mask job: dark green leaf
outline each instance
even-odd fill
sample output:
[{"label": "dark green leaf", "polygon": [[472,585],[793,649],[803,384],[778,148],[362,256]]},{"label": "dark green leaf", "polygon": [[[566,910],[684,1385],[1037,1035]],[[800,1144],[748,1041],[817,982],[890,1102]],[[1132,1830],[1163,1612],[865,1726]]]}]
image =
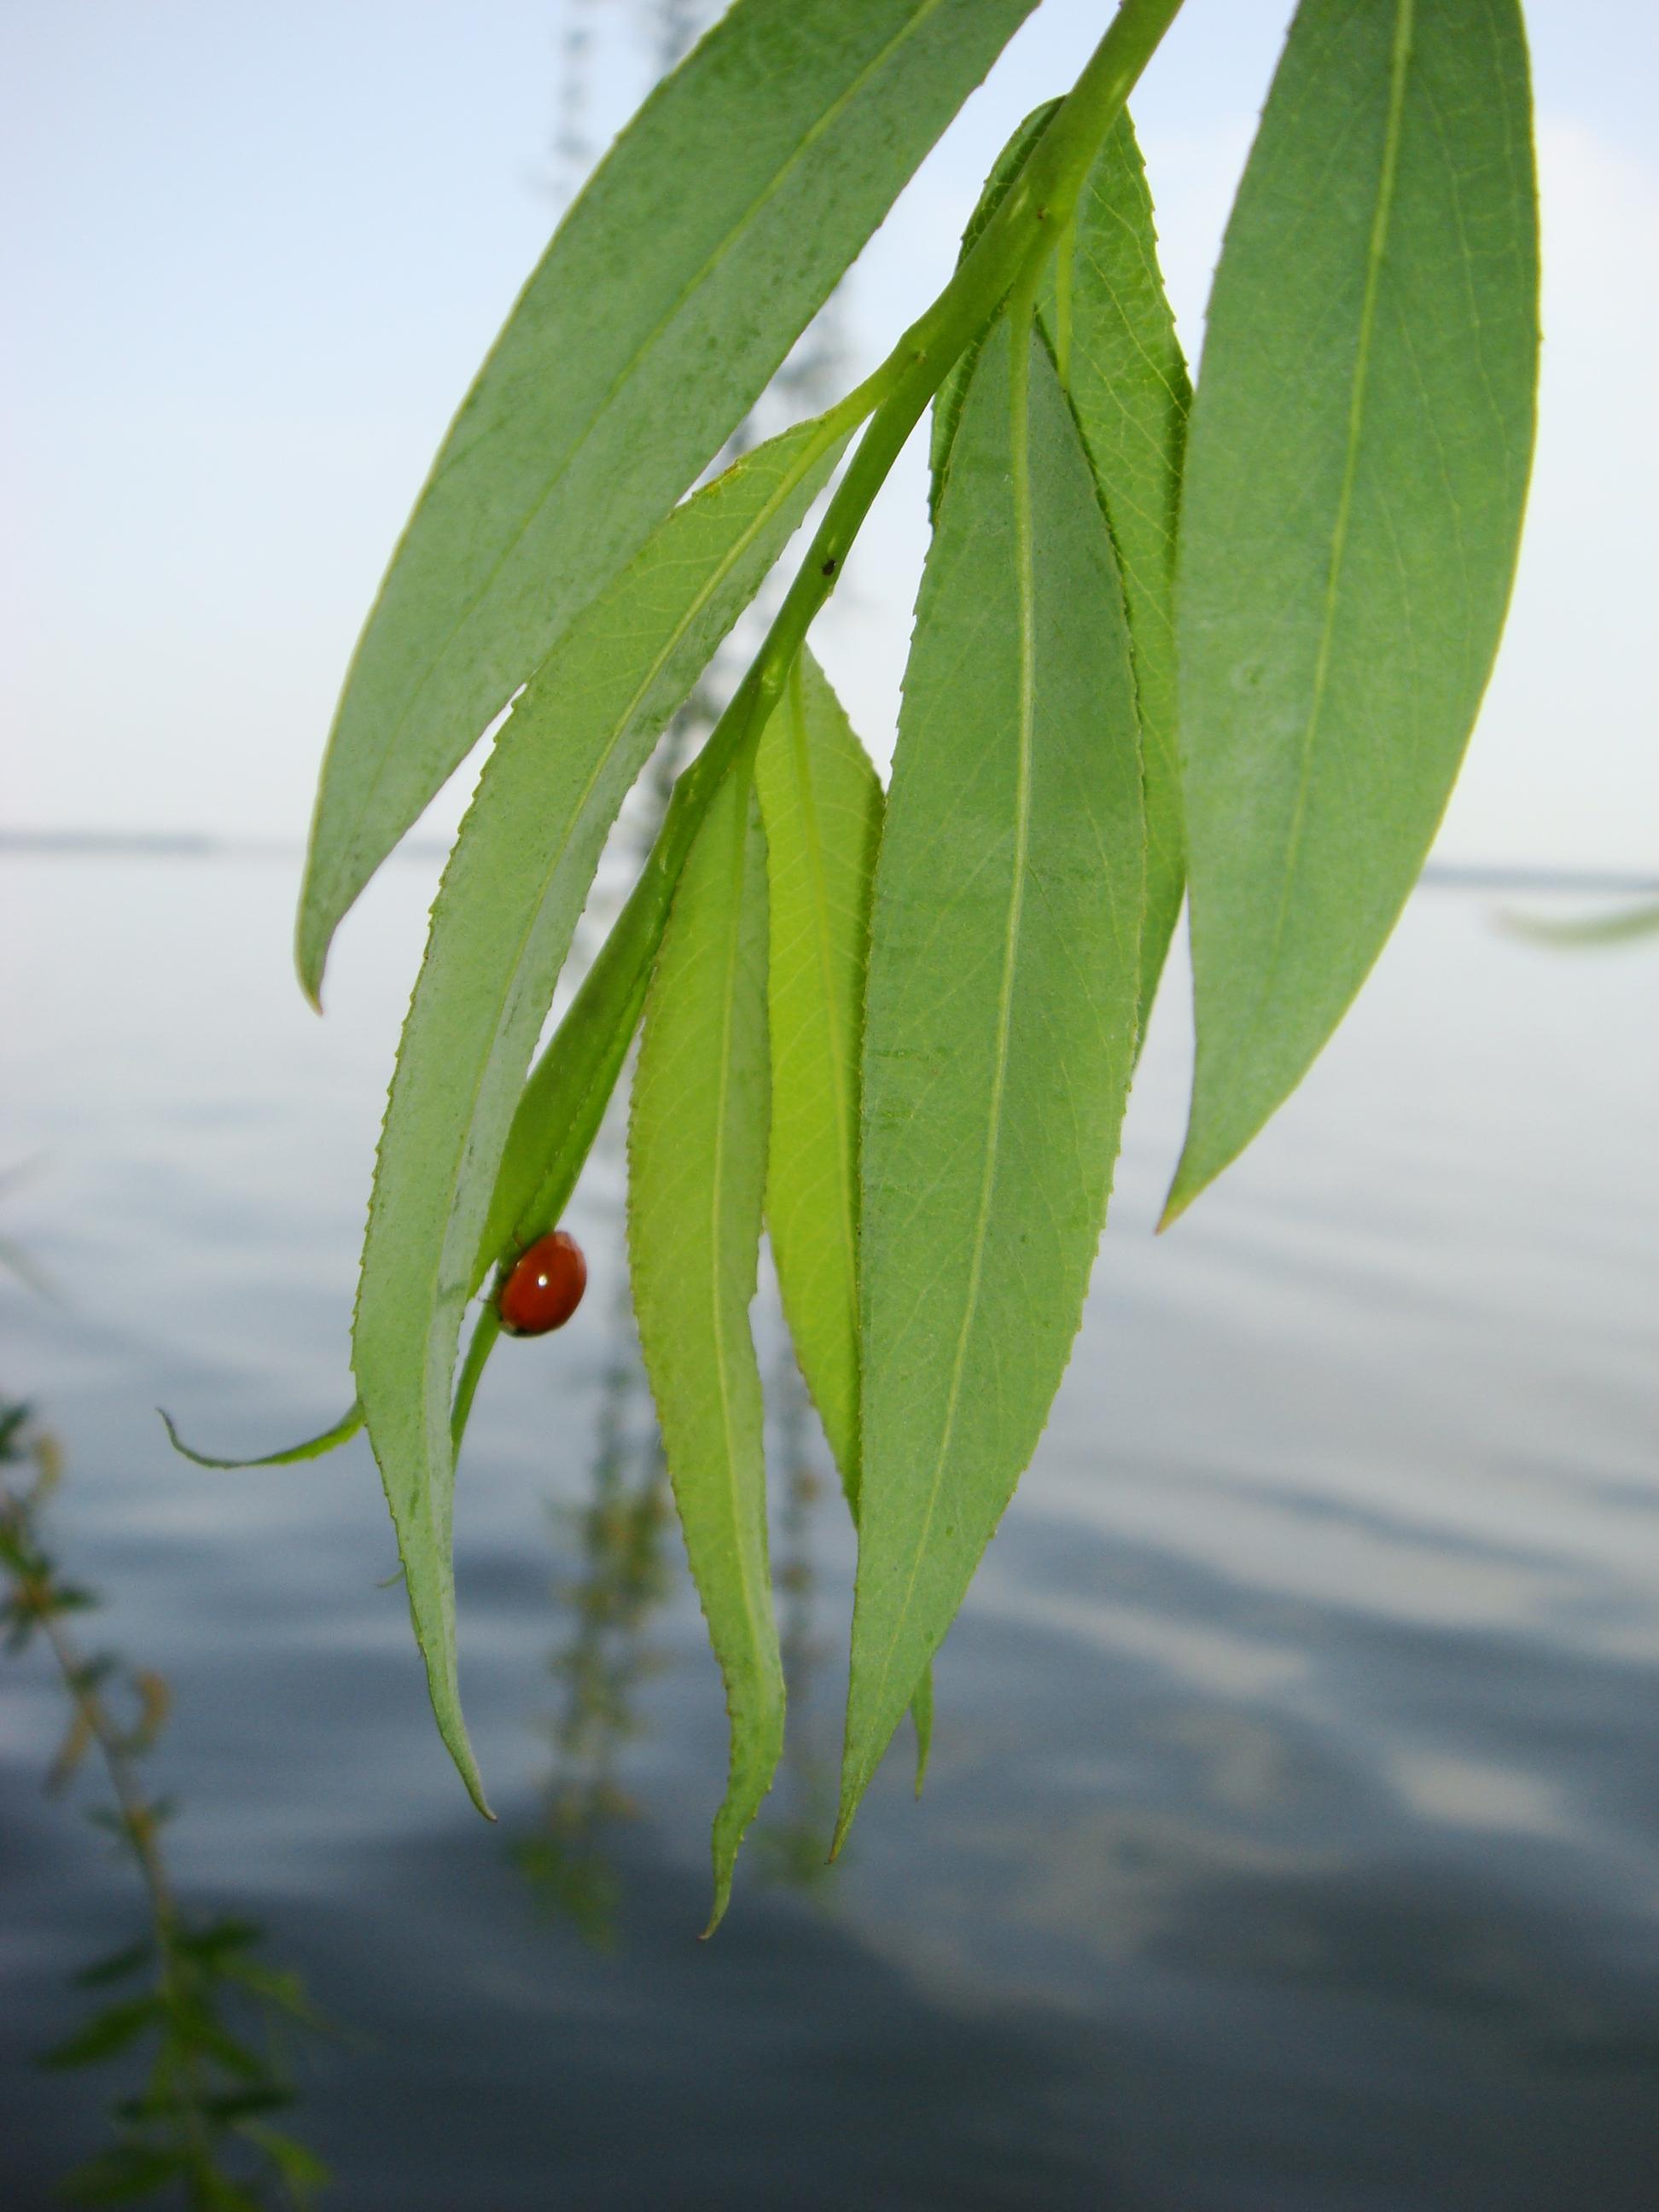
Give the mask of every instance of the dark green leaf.
[{"label": "dark green leaf", "polygon": [[192,2174],[192,2185],[199,2190],[201,2212],[266,2212],[258,2195],[216,2168]]},{"label": "dark green leaf", "polygon": [[259,2055],[229,2033],[207,2002],[174,1988],[167,2007],[176,2039],[183,2048],[209,2058],[240,2081],[263,2087],[268,2069]]},{"label": "dark green leaf", "polygon": [[109,2006],[43,2054],[40,2063],[51,2069],[64,2070],[99,2063],[121,2052],[155,2024],[161,2009],[159,1999],[153,1994]]},{"label": "dark green leaf", "polygon": [[765,855],[747,777],[734,773],[719,790],[680,879],[647,1002],[629,1123],[629,1244],[640,1338],[689,1557],[726,1688],[732,1741],[728,1787],[713,1829],[714,1900],[710,1932],[726,1910],[737,1850],[770,1784],[782,1743],[785,1691],[769,1586],[761,1385],[747,1313],[756,1286],[766,1173],[768,1117]]},{"label": "dark green leaf", "polygon": [[499,1163],[525,1074],[609,826],[659,731],[771,564],[830,471],[846,433],[824,417],[760,447],[678,510],[568,632],[518,702],[483,776],[434,906],[428,950],[404,1030],[380,1149],[355,1326],[354,1358],[362,1404],[387,1492],[439,1727],[481,1809],[484,1800],[460,1712],[456,1678],[450,1532],[453,1481],[450,1400],[457,1345]]},{"label": "dark green leaf", "polygon": [[963,413],[922,585],[876,884],[865,1044],[861,1236],[863,1484],[841,1834],[952,1616],[1041,1431],[1074,1338],[1101,1224],[1134,1050],[1145,842],[1133,674],[1115,558],[1086,461],[1046,349],[1023,326],[1015,348],[1004,321],[983,349]]},{"label": "dark green leaf", "polygon": [[211,2119],[221,2125],[237,2125],[250,2119],[291,2108],[297,2100],[295,2091],[273,2082],[205,2099],[203,2109]]},{"label": "dark green leaf", "polygon": [[442,446],[356,652],[324,767],[299,929],[300,975],[314,999],[334,927],[370,875],[580,608],[624,565],[732,431],[1034,0],[743,0],[637,113],[568,216],[514,309]]},{"label": "dark green leaf", "polygon": [[75,1977],[76,1985],[83,1987],[97,1987],[127,1977],[148,1965],[155,1954],[151,1939],[146,1937],[103,1957],[79,1971]]},{"label": "dark green leaf", "polygon": [[292,2203],[301,2207],[307,2205],[331,2179],[330,2168],[295,2137],[265,2125],[246,2125],[240,2130],[270,2160],[277,2171]]},{"label": "dark green leaf", "polygon": [[1537,342],[1534,186],[1526,51],[1516,0],[1303,0],[1230,223],[1215,284],[1185,473],[1178,609],[1182,731],[1185,755],[1197,1052],[1193,1116],[1165,1216],[1171,1218],[1243,1149],[1299,1080],[1340,1020],[1383,945],[1435,836],[1488,674],[1510,590],[1532,445]]},{"label": "dark green leaf", "polygon": [[180,1930],[175,1937],[175,1947],[182,1956],[210,1966],[218,1965],[230,1956],[253,1948],[264,1940],[264,1930],[258,1923],[228,1917],[197,1929]]},{"label": "dark green leaf", "polygon": [[261,2002],[320,2033],[334,2033],[331,2022],[309,2002],[302,1978],[291,1969],[273,1969],[236,1955],[224,1960],[219,1971]]}]

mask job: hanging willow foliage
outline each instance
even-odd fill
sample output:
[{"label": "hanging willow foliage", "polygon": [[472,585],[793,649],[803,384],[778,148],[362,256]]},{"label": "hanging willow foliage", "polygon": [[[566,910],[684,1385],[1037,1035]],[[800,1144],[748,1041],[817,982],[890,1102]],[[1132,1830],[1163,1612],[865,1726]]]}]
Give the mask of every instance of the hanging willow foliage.
[{"label": "hanging willow foliage", "polygon": [[[1534,422],[1538,271],[1528,69],[1516,0],[1301,0],[1229,223],[1194,391],[1160,281],[1150,192],[1125,102],[1182,0],[1126,0],[1072,91],[1029,118],[994,164],[951,282],[856,391],[695,485],[1030,6],[1030,0],[739,0],[625,129],[556,232],[446,438],[357,647],[324,764],[298,930],[301,980],[314,999],[341,915],[493,717],[514,700],[448,863],[398,1060],[376,1170],[353,1337],[358,1405],[313,1450],[366,1426],[386,1483],[440,1729],[483,1808],[459,1697],[450,1534],[455,1456],[515,1262],[558,1224],[637,1032],[628,1232],[638,1321],[686,1542],[728,1698],[732,1772],[714,1825],[715,1919],[783,1741],[784,1692],[769,1571],[762,1389],[748,1320],[763,1229],[771,1236],[787,1320],[859,1529],[841,1835],[907,1709],[926,1745],[933,1662],[1045,1423],[1079,1322],[1136,1056],[1182,896],[1191,908],[1197,1077],[1169,1219],[1243,1149],[1307,1070],[1361,986],[1419,871],[1449,793],[1498,642],[1516,555]],[[933,521],[887,794],[806,643],[877,490],[931,402]],[[655,739],[830,483],[828,504],[753,663],[675,794],[633,891],[541,1059],[530,1065],[608,833]]]}]

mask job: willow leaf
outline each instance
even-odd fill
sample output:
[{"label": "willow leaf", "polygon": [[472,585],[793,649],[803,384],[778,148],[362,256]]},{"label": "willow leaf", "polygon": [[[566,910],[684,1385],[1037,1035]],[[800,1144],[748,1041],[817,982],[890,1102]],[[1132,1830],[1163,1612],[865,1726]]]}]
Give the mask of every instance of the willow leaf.
[{"label": "willow leaf", "polygon": [[1501,633],[1516,559],[1533,437],[1537,338],[1535,200],[1526,48],[1516,0],[1303,0],[1231,220],[1214,287],[1186,466],[1177,611],[1197,1039],[1193,1115],[1165,1218],[1175,1215],[1243,1148],[1308,1070],[1376,960],[1425,859],[1449,794]]},{"label": "willow leaf", "polygon": [[[783,1306],[803,1376],[816,1405],[856,1525],[859,1504],[858,1244],[860,1080],[871,900],[884,799],[878,777],[840,702],[810,652],[803,650],[757,751],[755,775],[767,845],[769,934],[768,998],[772,1101],[766,1216]],[[927,1763],[932,1723],[931,1679],[924,1674],[913,1702],[919,1793]]]},{"label": "willow leaf", "polygon": [[523,291],[446,438],[392,562],[353,659],[324,765],[297,934],[301,979],[314,1000],[334,928],[369,877],[575,613],[627,562],[737,424],[1034,0],[742,0],[640,109],[571,210]]},{"label": "willow leaf", "polygon": [[1081,195],[1073,234],[1064,244],[1045,320],[1116,550],[1137,685],[1146,807],[1147,881],[1141,940],[1140,1018],[1143,1033],[1186,884],[1184,814],[1177,733],[1174,599],[1177,519],[1191,386],[1159,269],[1152,206],[1133,127],[1126,111],[1109,135]]},{"label": "willow leaf", "polygon": [[773,1099],[767,1200],[768,1226],[785,1310],[799,1362],[855,1516],[858,1494],[858,1097],[871,891],[881,829],[883,796],[876,772],[817,662],[803,652],[757,751],[756,780],[766,836],[769,927],[769,1006]]},{"label": "willow leaf", "polygon": [[482,778],[434,905],[428,950],[404,1029],[377,1163],[354,1334],[354,1362],[365,1419],[386,1487],[439,1727],[475,1797],[483,1798],[460,1712],[456,1678],[450,1522],[453,1481],[450,1395],[459,1328],[498,1163],[532,1053],[611,823],[656,736],[771,564],[831,466],[842,437],[831,421],[820,418],[757,448],[675,513],[560,642],[518,702]]},{"label": "willow leaf", "polygon": [[[1056,97],[1032,110],[1014,130],[996,158],[963,234],[957,256],[958,267],[997,211],[1030,155],[1063,102]],[[979,353],[978,344],[968,347],[950,368],[933,403],[930,428],[930,519],[936,522],[951,449],[960,422],[963,402]]]},{"label": "willow leaf", "polygon": [[[1059,244],[1042,305],[1042,326],[1076,419],[1119,559],[1140,713],[1147,824],[1147,890],[1142,933],[1140,1018],[1143,1033],[1186,885],[1183,811],[1176,724],[1173,601],[1177,519],[1190,384],[1160,271],[1152,207],[1133,126],[1126,110],[1113,127],[1084,186],[1073,222]],[[995,164],[963,239],[964,253],[992,216],[1060,103],[1053,100],[1032,112],[1012,135]],[[972,361],[971,353],[956,365],[934,404],[931,459],[935,515]]]},{"label": "willow leaf", "polygon": [[750,1327],[765,1188],[769,1098],[765,857],[747,777],[732,775],[720,789],[681,877],[647,998],[629,1121],[629,1247],[640,1337],[689,1558],[725,1686],[731,1733],[730,1778],[712,1832],[714,1899],[710,1932],[725,1911],[739,1843],[769,1787],[782,1744],[785,1690],[769,1584],[761,1383]]},{"label": "willow leaf", "polygon": [[862,1474],[860,1545],[842,1817],[842,1835],[870,1775],[952,1618],[1041,1431],[1070,1352],[1101,1227],[1134,1050],[1146,847],[1133,680],[1115,561],[1085,455],[1045,346],[1003,322],[986,344],[968,392],[921,588],[875,889],[864,1060],[861,1237]]}]

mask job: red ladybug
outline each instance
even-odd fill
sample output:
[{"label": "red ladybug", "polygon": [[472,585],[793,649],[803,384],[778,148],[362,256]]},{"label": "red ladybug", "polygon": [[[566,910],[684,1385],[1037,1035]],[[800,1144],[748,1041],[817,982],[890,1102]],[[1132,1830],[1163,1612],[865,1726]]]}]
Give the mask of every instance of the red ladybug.
[{"label": "red ladybug", "polygon": [[516,1336],[538,1335],[562,1327],[577,1310],[586,1285],[586,1265],[580,1246],[567,1233],[559,1230],[538,1240],[521,1255],[501,1285],[497,1306],[504,1330]]}]

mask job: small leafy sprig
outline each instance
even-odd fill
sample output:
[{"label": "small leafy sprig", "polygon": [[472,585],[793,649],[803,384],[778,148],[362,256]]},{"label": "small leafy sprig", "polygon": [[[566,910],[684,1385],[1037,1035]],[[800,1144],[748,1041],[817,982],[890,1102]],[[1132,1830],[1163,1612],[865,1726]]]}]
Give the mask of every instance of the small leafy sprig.
[{"label": "small leafy sprig", "polygon": [[[859,1529],[838,1847],[906,1709],[926,1736],[933,1659],[1038,1439],[1079,1328],[1133,1070],[1182,898],[1190,909],[1196,1078],[1166,1224],[1239,1155],[1300,1081],[1360,988],[1417,878],[1446,804],[1498,646],[1514,571],[1534,435],[1539,280],[1529,79],[1519,0],[1300,0],[1228,227],[1193,386],[1159,275],[1152,199],[1126,104],[1182,0],[1124,0],[1070,93],[1030,116],[995,162],[951,280],[856,389],[692,489],[1033,0],[738,0],[626,129],[558,228],[445,440],[356,652],[324,763],[297,932],[300,977],[314,1001],[341,916],[488,725],[509,705],[446,871],[399,1051],[378,1156],[352,1334],[357,1405],[385,1480],[438,1727],[479,1808],[489,1809],[460,1711],[451,1547],[456,1451],[499,1328],[502,1274],[560,1221],[634,1042],[629,1253],[643,1353],[731,1721],[730,1776],[714,1827],[714,1917],[781,1752],[786,1697],[768,1555],[763,1391],[747,1317],[765,1228],[794,1343]],[[932,532],[886,793],[811,653],[809,634],[899,453],[932,404]],[[673,796],[636,884],[539,1060],[532,1059],[612,822],[670,719],[820,496],[825,507],[756,656]]]},{"label": "small leafy sprig", "polygon": [[42,2056],[43,2065],[61,2071],[143,2057],[142,2087],[113,2102],[114,2142],[66,2179],[63,2193],[88,2205],[166,2197],[198,2212],[256,2212],[276,2201],[306,2212],[328,2180],[326,2167],[275,2118],[295,2100],[284,2059],[284,2036],[324,2027],[294,1972],[270,1966],[258,1956],[262,1929],[240,1917],[196,1918],[179,1904],[161,1841],[173,1808],[146,1790],[141,1768],[166,1723],[170,1698],[164,1677],[78,1645],[69,1623],[98,1603],[92,1591],[65,1578],[43,1541],[40,1522],[62,1472],[58,1448],[21,1403],[0,1406],[0,1468],[25,1470],[26,1480],[0,1474],[0,1634],[13,1654],[41,1643],[54,1662],[70,1706],[69,1725],[47,1778],[54,1791],[66,1788],[91,1752],[99,1753],[113,1799],[89,1812],[138,1870],[149,1911],[147,1933],[78,1972],[76,1984],[87,1991],[121,1990]]}]

